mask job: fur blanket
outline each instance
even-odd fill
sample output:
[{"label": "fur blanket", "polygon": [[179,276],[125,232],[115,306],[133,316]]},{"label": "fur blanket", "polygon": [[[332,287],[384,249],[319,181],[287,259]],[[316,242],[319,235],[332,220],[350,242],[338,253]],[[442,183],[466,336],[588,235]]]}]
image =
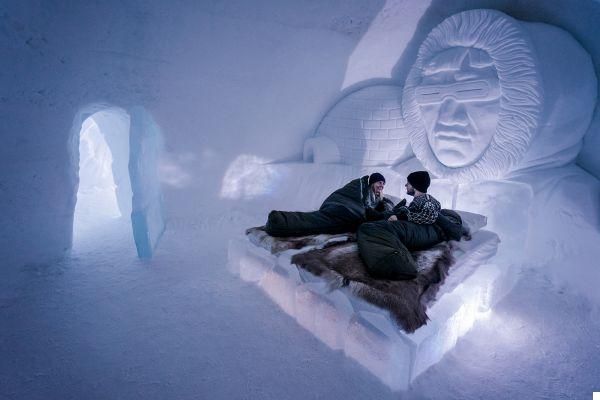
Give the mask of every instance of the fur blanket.
[{"label": "fur blanket", "polygon": [[273,254],[277,255],[287,250],[311,249],[315,247],[321,247],[329,243],[338,243],[351,241],[356,242],[356,236],[354,233],[332,234],[326,234],[312,235],[293,237],[275,237],[271,236],[266,232],[265,227],[254,227],[246,230],[246,234],[252,243],[269,251]]},{"label": "fur blanket", "polygon": [[428,319],[426,312],[427,304],[434,299],[440,287],[444,282],[450,268],[454,261],[449,242],[444,242],[430,249],[413,253],[419,272],[416,279],[404,281],[395,281],[376,279],[370,277],[359,255],[355,237],[351,234],[333,235],[319,235],[291,238],[275,238],[268,235],[262,227],[246,230],[252,243],[271,250],[274,255],[288,249],[301,249],[309,245],[310,250],[296,254],[292,258],[292,263],[327,281],[332,289],[347,287],[354,295],[388,311],[399,326],[410,334],[426,323]]},{"label": "fur blanket", "polygon": [[332,290],[338,288],[346,286],[354,295],[388,311],[399,326],[410,334],[427,322],[426,306],[432,300],[443,283],[454,260],[451,253],[450,243],[444,242],[428,250],[411,253],[418,264],[419,274],[414,280],[395,281],[376,279],[370,277],[359,255],[356,243],[330,244],[321,249],[317,249],[295,255],[291,258],[293,263],[328,281]]}]

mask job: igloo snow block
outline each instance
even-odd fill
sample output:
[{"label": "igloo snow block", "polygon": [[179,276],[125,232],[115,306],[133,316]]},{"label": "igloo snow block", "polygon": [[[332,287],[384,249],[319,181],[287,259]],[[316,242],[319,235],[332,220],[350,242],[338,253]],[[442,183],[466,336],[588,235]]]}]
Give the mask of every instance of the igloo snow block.
[{"label": "igloo snow block", "polygon": [[279,256],[275,265],[269,272],[262,277],[258,284],[269,296],[273,301],[277,304],[288,314],[293,317],[295,316],[295,294],[296,288],[301,282],[300,276],[297,267],[291,264],[288,257]]},{"label": "igloo snow block", "polygon": [[233,239],[229,241],[228,248],[228,256],[227,267],[229,271],[235,275],[239,276],[240,260],[245,254],[248,248],[248,241],[243,239]]},{"label": "igloo snow block", "polygon": [[476,306],[476,312],[487,312],[495,303],[499,298],[498,294],[504,275],[499,266],[492,264],[486,264],[477,268],[471,276],[470,276],[456,288],[455,292],[462,297],[465,303],[469,302],[474,309]]},{"label": "igloo snow block", "polygon": [[315,311],[319,305],[319,304],[323,302],[323,296],[319,293],[324,285],[316,283],[310,284],[300,285],[296,287],[295,294],[295,317],[297,322],[303,327],[311,332],[315,332]]},{"label": "igloo snow block", "polygon": [[343,349],[347,328],[351,319],[354,314],[353,308],[347,296],[338,289],[329,293],[327,297],[318,306],[315,312],[315,330],[313,334],[331,348],[335,350]]},{"label": "igloo snow block", "polygon": [[337,290],[331,291],[323,281],[316,283],[308,283],[297,286],[295,296],[296,301],[295,306],[295,313],[296,321],[303,327],[308,330],[328,346],[334,350],[338,350],[343,348],[345,336],[348,324],[353,314],[353,309],[346,295]]},{"label": "igloo snow block", "polygon": [[486,230],[481,230],[473,234],[471,241],[453,242],[453,255],[455,258],[455,263],[446,279],[445,283],[441,286],[437,296],[439,298],[444,294],[453,292],[456,287],[481,266],[487,263],[497,252],[498,247],[500,243],[500,239],[497,234]]},{"label": "igloo snow block", "polygon": [[411,341],[415,349],[415,361],[412,373],[412,380],[432,365],[440,361],[443,356],[455,346],[457,340],[468,332],[477,320],[485,316],[495,299],[494,294],[496,286],[502,278],[503,272],[497,265],[480,265],[472,274],[467,277],[450,292],[442,295],[432,304],[428,310],[430,321],[411,335],[406,335],[407,339]]},{"label": "igloo snow block", "polygon": [[316,163],[323,162],[340,162],[346,164],[358,166],[387,166],[408,159],[412,154],[409,142],[409,132],[403,121],[401,101],[402,95],[402,87],[390,85],[369,86],[349,94],[343,98],[324,115],[313,137],[306,140],[304,148],[304,161],[312,160]]},{"label": "igloo snow block", "polygon": [[352,317],[347,330],[344,343],[344,353],[349,357],[355,360],[376,376],[393,390],[403,390],[407,388],[411,377],[410,372],[413,356],[411,346],[403,339],[403,335],[384,314],[365,311],[359,311]]},{"label": "igloo snow block", "polygon": [[258,248],[249,248],[245,254],[239,259],[239,275],[243,280],[251,282],[258,282],[269,272],[274,268],[275,264],[274,260],[269,255],[266,251]]},{"label": "igloo snow block", "polygon": [[304,144],[303,154],[303,158],[305,161],[312,160],[315,164],[334,163],[339,163],[341,159],[338,147],[334,141],[327,137],[317,137],[308,139]]},{"label": "igloo snow block", "polygon": [[461,308],[463,307],[462,300],[459,296],[452,294],[446,294],[428,310],[430,321],[424,326],[420,328],[411,335],[405,336],[411,341],[411,345],[414,349],[414,361],[411,379],[415,378],[432,365],[436,364],[450,350],[455,346],[461,330],[458,325],[462,322],[461,318],[464,314]]}]

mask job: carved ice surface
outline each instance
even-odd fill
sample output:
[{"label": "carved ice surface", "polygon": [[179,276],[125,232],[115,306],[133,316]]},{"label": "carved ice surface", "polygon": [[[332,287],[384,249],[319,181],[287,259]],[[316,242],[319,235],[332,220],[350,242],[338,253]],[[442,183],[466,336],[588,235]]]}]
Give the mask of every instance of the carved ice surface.
[{"label": "carved ice surface", "polygon": [[323,301],[318,305],[315,311],[315,328],[313,334],[331,348],[335,350],[339,350],[344,348],[345,336],[349,322],[354,312],[353,308],[346,294],[339,291],[328,292],[323,298]]},{"label": "carved ice surface", "polygon": [[560,29],[547,25],[521,22],[495,10],[471,10],[453,15],[434,28],[420,47],[417,59],[409,74],[404,88],[403,107],[405,121],[411,132],[411,143],[415,154],[425,167],[439,178],[448,178],[459,182],[501,178],[525,169],[564,165],[574,160],[581,146],[581,141],[590,122],[596,99],[596,79],[590,57],[570,35]]},{"label": "carved ice surface", "polygon": [[328,162],[340,162],[357,166],[388,165],[403,161],[412,156],[408,136],[409,132],[403,121],[401,105],[402,87],[387,85],[379,85],[364,88],[349,94],[338,102],[322,119],[313,138],[307,139],[304,149],[304,160],[317,163]]},{"label": "carved ice surface", "polygon": [[483,318],[492,305],[501,297],[508,269],[486,264],[495,253],[499,242],[497,235],[485,230],[476,230],[471,241],[453,243],[456,262],[433,303],[429,305],[428,314],[431,320],[412,334],[403,333],[392,320],[388,312],[353,295],[347,287],[331,290],[325,280],[291,264],[291,256],[299,250],[288,250],[277,256],[247,239],[230,240],[228,256],[229,270],[244,280],[257,284],[286,313],[294,318],[298,324],[310,332],[333,350],[342,350],[349,357],[354,359],[394,390],[403,390],[420,374],[430,366],[436,363],[455,345],[458,338],[468,332],[477,319]]},{"label": "carved ice surface", "polygon": [[133,193],[131,218],[134,237],[139,258],[151,258],[154,250],[165,229],[165,215],[162,194],[158,174],[158,165],[159,155],[163,145],[161,132],[149,114],[142,107],[134,107],[131,112],[131,130],[129,170],[131,178],[131,185]]},{"label": "carved ice surface", "polygon": [[501,93],[499,89],[498,77],[492,60],[487,53],[482,50],[464,47],[454,47],[440,53],[426,64],[421,85],[415,88],[415,99],[419,106],[426,127],[428,142],[437,158],[445,165],[452,167],[461,167],[471,164],[480,158],[491,142],[498,120]]},{"label": "carved ice surface", "polygon": [[354,359],[394,390],[403,390],[407,388],[410,381],[411,363],[412,358],[411,347],[403,340],[402,335],[394,327],[387,316],[383,314],[364,311],[360,311],[354,315],[348,327],[344,351],[347,356]]},{"label": "carved ice surface", "polygon": [[[598,293],[584,276],[589,276],[584,267],[599,256],[594,243],[599,235],[597,222],[599,181],[574,164],[590,125],[597,101],[597,79],[590,55],[568,32],[547,24],[518,21],[496,10],[469,10],[449,17],[432,30],[422,44],[404,87],[403,110],[415,157],[442,182],[434,179],[432,191],[446,198],[451,193],[452,207],[487,215],[489,220],[488,227],[501,237],[502,242],[496,262],[507,267],[516,263],[544,266],[548,273],[591,298],[598,299]],[[592,270],[594,277],[600,278],[600,272]],[[586,200],[592,192],[594,200]]]},{"label": "carved ice surface", "polygon": [[[0,398],[215,398],[377,398],[587,398],[599,387],[600,285],[600,106],[596,106],[592,124],[588,121],[598,85],[582,47],[592,55],[598,73],[600,69],[600,1],[533,0],[451,1],[374,0],[324,1],[6,1],[0,1],[0,50],[3,67],[0,76],[0,165],[0,266]],[[321,346],[256,287],[223,271],[227,242],[245,228],[264,223],[268,209],[311,210],[318,207],[327,194],[366,171],[355,165],[279,162],[301,158],[302,146],[341,91],[390,80],[401,88],[422,43],[430,30],[455,11],[483,5],[504,10],[525,21],[549,21],[569,31],[581,47],[562,30],[538,23],[516,22],[530,37],[542,80],[543,105],[535,133],[517,167],[502,176],[504,186],[485,187],[491,181],[467,182],[448,176],[433,183],[429,190],[445,207],[477,208],[489,217],[489,228],[502,236],[499,252],[526,245],[528,267],[513,276],[520,282],[485,323],[478,323],[444,360],[422,374],[406,396],[392,394],[359,364]],[[81,122],[72,136],[69,129],[76,113],[91,102],[105,102],[129,112],[132,105],[144,105],[163,129],[172,169],[163,187],[170,223],[151,263],[136,261],[131,224],[112,237],[95,233],[84,248],[78,244],[69,252],[77,187],[78,147],[68,145],[80,134]],[[335,312],[336,304],[323,301],[314,315],[316,334],[343,350],[345,339],[324,326],[345,323]],[[472,99],[481,99],[496,90],[491,84],[465,78],[465,83],[435,83],[444,102],[465,100],[464,88],[478,91]],[[381,168],[387,180],[386,193],[400,190],[409,171],[425,169],[415,157],[393,176]],[[578,153],[586,129],[585,145],[576,163],[563,168]],[[221,183],[233,189],[230,197],[219,198]],[[123,176],[129,177],[129,151],[127,147]],[[314,159],[332,160],[336,152],[322,153]],[[508,267],[496,257],[493,262],[501,272]],[[126,220],[131,217],[131,193],[128,211],[119,210]],[[103,130],[114,161],[119,158]],[[267,165],[253,168],[252,156]],[[472,44],[461,41],[451,47],[466,48]],[[523,186],[531,186],[531,193],[523,198]],[[471,319],[463,312],[462,327]],[[562,284],[577,280],[575,288]]]},{"label": "carved ice surface", "polygon": [[288,314],[293,317],[296,315],[296,297],[295,295],[297,286],[301,284],[301,280],[300,275],[296,266],[291,264],[289,257],[283,255],[277,258],[277,263],[258,283],[261,288],[269,295],[273,301],[277,304]]}]

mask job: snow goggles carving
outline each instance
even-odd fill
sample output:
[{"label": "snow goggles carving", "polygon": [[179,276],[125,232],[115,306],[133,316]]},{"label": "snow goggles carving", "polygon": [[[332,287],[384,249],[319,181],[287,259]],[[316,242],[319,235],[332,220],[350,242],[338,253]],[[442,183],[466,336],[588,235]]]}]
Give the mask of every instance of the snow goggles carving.
[{"label": "snow goggles carving", "polygon": [[474,80],[472,81],[464,81],[447,84],[429,85],[423,85],[416,87],[415,92],[416,102],[420,105],[436,104],[441,103],[447,98],[452,98],[458,102],[481,101],[497,99],[501,95],[499,86],[497,81],[491,82],[487,80]]}]

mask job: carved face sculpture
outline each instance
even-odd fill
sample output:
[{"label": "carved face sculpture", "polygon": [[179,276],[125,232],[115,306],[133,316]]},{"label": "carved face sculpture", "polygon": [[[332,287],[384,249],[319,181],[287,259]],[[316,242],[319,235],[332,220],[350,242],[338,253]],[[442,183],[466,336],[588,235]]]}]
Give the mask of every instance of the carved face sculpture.
[{"label": "carved face sculpture", "polygon": [[432,30],[421,45],[415,62],[408,75],[404,86],[402,106],[404,121],[410,132],[410,142],[414,154],[427,170],[437,177],[462,182],[503,177],[517,166],[523,159],[538,131],[543,105],[543,91],[540,66],[530,34],[522,23],[500,12],[493,10],[468,10],[449,17]]},{"label": "carved face sculpture", "polygon": [[437,159],[443,164],[449,167],[462,167],[473,163],[478,160],[489,145],[495,132],[499,117],[501,95],[497,73],[492,60],[487,53],[482,50],[464,47],[454,47],[446,50],[434,56],[425,67],[423,71],[421,84],[415,88],[415,99],[418,104],[431,148]]}]

